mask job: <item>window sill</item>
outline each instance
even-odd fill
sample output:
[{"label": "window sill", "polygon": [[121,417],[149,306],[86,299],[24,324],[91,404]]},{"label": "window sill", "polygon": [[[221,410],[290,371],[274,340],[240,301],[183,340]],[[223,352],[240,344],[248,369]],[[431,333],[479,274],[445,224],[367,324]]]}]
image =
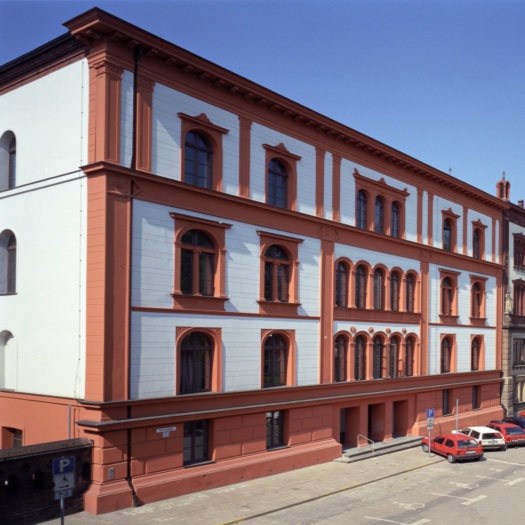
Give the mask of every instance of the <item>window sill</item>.
[{"label": "window sill", "polygon": [[487,319],[482,317],[470,317],[470,321],[471,325],[479,327],[483,327],[487,325],[486,324]]},{"label": "window sill", "polygon": [[442,324],[452,324],[457,325],[458,323],[459,316],[457,315],[452,315],[440,314],[439,316]]},{"label": "window sill", "polygon": [[297,310],[301,303],[282,302],[274,301],[258,300],[259,308],[259,313],[263,314],[278,315],[289,316],[293,315],[297,315]]},{"label": "window sill", "polygon": [[173,300],[173,308],[180,310],[195,310],[218,311],[225,311],[225,302],[229,299],[226,297],[202,296],[194,295],[188,295],[176,293],[172,294]]}]

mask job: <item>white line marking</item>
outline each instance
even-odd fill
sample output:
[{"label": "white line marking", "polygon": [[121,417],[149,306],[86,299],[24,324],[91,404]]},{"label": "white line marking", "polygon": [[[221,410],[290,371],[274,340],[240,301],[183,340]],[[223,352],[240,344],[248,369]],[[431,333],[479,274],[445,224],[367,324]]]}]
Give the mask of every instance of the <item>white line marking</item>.
[{"label": "white line marking", "polygon": [[457,496],[455,496],[444,494],[432,493],[433,495],[458,499],[464,500],[461,504],[465,505],[469,505],[473,503],[475,503],[487,497],[486,495],[481,495],[476,498],[472,499],[465,498]]},{"label": "white line marking", "polygon": [[385,519],[374,517],[369,516],[365,516],[366,519],[368,519],[376,521],[380,521],[386,523],[391,523],[397,525],[423,525],[430,522],[430,520],[424,519],[418,520],[418,521],[411,524],[407,524],[400,522]]},{"label": "white line marking", "polygon": [[448,483],[455,485],[460,488],[463,488],[471,490],[475,488],[479,488],[479,485],[475,483],[464,483],[452,482],[452,481]]}]

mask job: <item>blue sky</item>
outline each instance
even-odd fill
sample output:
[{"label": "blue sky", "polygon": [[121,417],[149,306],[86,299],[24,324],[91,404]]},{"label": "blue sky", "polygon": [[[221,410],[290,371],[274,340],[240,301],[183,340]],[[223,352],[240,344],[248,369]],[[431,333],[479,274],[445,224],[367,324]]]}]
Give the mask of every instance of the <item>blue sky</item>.
[{"label": "blue sky", "polygon": [[425,163],[494,195],[496,183],[504,170],[511,185],[512,203],[525,198],[525,0],[111,0],[55,0],[0,0],[0,65],[5,63],[64,33],[63,23],[94,6],[98,7],[403,152]]}]

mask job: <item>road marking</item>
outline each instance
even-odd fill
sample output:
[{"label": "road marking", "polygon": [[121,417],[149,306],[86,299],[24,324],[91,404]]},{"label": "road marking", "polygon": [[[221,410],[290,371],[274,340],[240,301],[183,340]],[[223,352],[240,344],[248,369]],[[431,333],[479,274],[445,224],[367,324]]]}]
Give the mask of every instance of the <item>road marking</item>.
[{"label": "road marking", "polygon": [[394,500],[393,504],[398,506],[406,510],[416,510],[425,507],[425,504],[419,503],[409,503],[395,502]]},{"label": "road marking", "polygon": [[460,504],[466,505],[470,505],[479,501],[486,498],[488,497],[485,495],[481,495],[473,499],[465,498],[457,496],[454,496],[446,494],[432,493],[433,495],[458,499],[465,500]]},{"label": "road marking", "polygon": [[485,479],[489,479],[499,481],[505,482],[506,486],[511,486],[525,480],[525,478],[518,478],[514,480],[510,480],[510,481],[504,478],[496,478],[484,476],[477,475],[476,477]]},{"label": "road marking", "polygon": [[419,520],[416,522],[410,524],[379,518],[369,516],[365,516],[365,518],[376,521],[380,521],[386,523],[391,523],[397,525],[423,525],[430,522],[430,520],[424,519]]},{"label": "road marking", "polygon": [[479,488],[479,485],[475,483],[466,483],[452,482],[452,481],[448,483],[458,486],[457,487],[471,490],[475,488]]}]

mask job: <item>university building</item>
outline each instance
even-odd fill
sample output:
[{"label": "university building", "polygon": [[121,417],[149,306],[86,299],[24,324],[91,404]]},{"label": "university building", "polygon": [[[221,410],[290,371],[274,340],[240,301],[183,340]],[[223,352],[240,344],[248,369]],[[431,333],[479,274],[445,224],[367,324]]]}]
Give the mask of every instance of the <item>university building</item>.
[{"label": "university building", "polygon": [[66,23],[67,33],[0,68],[0,448],[88,436],[94,443],[91,487],[85,494],[86,511],[100,513],[340,458],[343,449],[404,436],[426,435],[426,409],[435,409],[435,434],[501,417],[503,295],[502,224],[509,202],[487,193],[100,10],[95,8]]}]

